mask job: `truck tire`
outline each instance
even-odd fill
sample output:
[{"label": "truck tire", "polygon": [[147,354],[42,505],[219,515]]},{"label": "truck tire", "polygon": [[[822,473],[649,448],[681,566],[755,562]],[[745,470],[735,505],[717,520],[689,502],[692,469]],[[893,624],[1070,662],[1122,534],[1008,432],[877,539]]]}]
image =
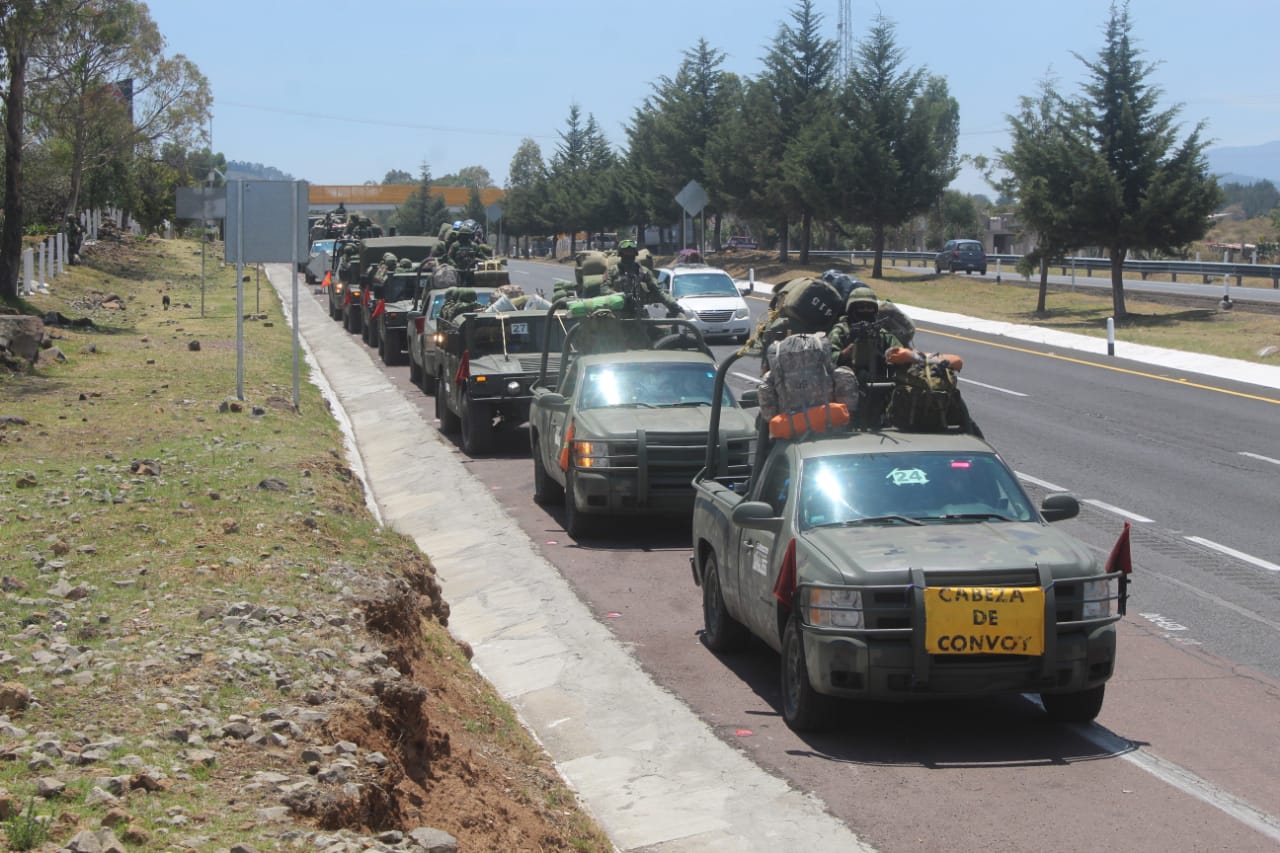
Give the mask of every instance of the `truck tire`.
[{"label": "truck tire", "polygon": [[438,382],[436,375],[427,371],[424,367],[420,369],[421,373],[421,386],[424,393],[432,395],[437,394]]},{"label": "truck tire", "polygon": [[541,505],[553,504],[564,499],[564,488],[551,477],[542,461],[536,434],[533,438],[534,492],[534,501]]},{"label": "truck tire", "polygon": [[588,514],[581,513],[576,507],[575,498],[575,479],[571,470],[566,477],[565,496],[565,528],[567,533],[575,539],[585,538],[590,536],[594,528],[594,519]]},{"label": "truck tire", "polygon": [[492,413],[488,404],[473,402],[465,392],[462,397],[461,427],[463,451],[473,456],[487,451],[492,443],[493,432]]},{"label": "truck tire", "polygon": [[703,634],[703,641],[708,648],[716,652],[731,652],[738,651],[745,647],[749,639],[749,634],[746,628],[729,614],[726,607],[720,583],[717,558],[714,552],[709,552],[704,561],[702,581],[704,629]]},{"label": "truck tire", "polygon": [[1040,693],[1040,699],[1046,713],[1054,723],[1088,723],[1094,720],[1102,708],[1105,692],[1105,685],[1099,685],[1095,687],[1080,691],[1065,693]]},{"label": "truck tire", "polygon": [[440,430],[446,434],[453,434],[458,432],[461,426],[459,417],[449,410],[447,403],[447,389],[442,393],[437,393],[435,397],[435,409],[436,415],[440,422]]},{"label": "truck tire", "polygon": [[781,651],[781,675],[782,715],[788,727],[797,732],[810,732],[822,730],[830,725],[832,698],[818,693],[813,688],[809,679],[802,635],[798,616],[793,613],[785,628]]}]

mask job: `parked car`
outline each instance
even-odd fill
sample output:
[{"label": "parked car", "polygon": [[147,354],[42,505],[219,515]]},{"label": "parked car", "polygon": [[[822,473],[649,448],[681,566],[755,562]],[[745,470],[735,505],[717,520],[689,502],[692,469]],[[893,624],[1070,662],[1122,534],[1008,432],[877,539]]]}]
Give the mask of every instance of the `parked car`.
[{"label": "parked car", "polygon": [[747,249],[758,249],[758,243],[752,237],[738,235],[732,236],[722,245],[722,250]]},{"label": "parked car", "polygon": [[728,337],[740,342],[747,340],[752,330],[750,310],[733,278],[723,270],[705,265],[680,265],[657,270],[659,284],[672,293],[704,338]]},{"label": "parked car", "polygon": [[987,257],[981,241],[969,239],[949,240],[935,257],[935,272],[940,274],[945,270],[951,273],[963,270],[968,273],[977,272],[984,275],[987,270]]}]

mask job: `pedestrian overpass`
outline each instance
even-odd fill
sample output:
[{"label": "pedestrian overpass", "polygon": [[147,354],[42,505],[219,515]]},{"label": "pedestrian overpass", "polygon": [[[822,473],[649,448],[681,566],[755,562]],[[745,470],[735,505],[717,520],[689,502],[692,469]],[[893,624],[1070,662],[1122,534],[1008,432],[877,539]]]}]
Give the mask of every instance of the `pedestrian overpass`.
[{"label": "pedestrian overpass", "polygon": [[[419,184],[381,185],[331,185],[309,184],[309,211],[323,213],[342,205],[347,211],[360,212],[393,210],[405,202],[410,195],[418,189]],[[443,197],[446,206],[452,213],[460,213],[466,209],[470,199],[471,189],[466,187],[446,187],[432,186],[432,193]],[[504,192],[496,187],[479,190],[481,205],[486,208],[503,198]]]}]

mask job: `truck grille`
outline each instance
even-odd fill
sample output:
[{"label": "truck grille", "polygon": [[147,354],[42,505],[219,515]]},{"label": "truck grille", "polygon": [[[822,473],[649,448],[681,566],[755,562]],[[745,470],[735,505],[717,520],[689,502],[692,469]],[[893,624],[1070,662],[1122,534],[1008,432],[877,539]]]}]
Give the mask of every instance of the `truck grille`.
[{"label": "truck grille", "polygon": [[713,324],[728,323],[732,315],[732,310],[707,310],[696,312],[700,320],[705,323],[715,323]]},{"label": "truck grille", "polygon": [[[639,473],[642,465],[649,495],[691,490],[692,478],[704,467],[706,456],[706,433],[685,433],[649,432],[639,434],[636,441],[610,441],[610,471],[631,471]],[[722,452],[728,455],[728,467],[724,473],[729,476],[748,476],[752,438],[744,437],[727,440]]]}]

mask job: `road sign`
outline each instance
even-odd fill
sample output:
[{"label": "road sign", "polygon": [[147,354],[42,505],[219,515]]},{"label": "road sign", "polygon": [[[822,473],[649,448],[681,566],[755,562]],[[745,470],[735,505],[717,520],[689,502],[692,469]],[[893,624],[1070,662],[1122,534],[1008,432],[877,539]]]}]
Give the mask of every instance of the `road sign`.
[{"label": "road sign", "polygon": [[709,200],[707,193],[696,181],[689,181],[674,198],[678,204],[691,216],[696,216],[705,207]]},{"label": "road sign", "polygon": [[201,187],[189,188],[183,187],[176,190],[176,217],[180,219],[212,220],[226,218],[226,187],[212,188]]},{"label": "road sign", "polygon": [[486,216],[490,222],[496,222],[501,219],[503,212],[503,208],[496,202],[485,208]]}]

